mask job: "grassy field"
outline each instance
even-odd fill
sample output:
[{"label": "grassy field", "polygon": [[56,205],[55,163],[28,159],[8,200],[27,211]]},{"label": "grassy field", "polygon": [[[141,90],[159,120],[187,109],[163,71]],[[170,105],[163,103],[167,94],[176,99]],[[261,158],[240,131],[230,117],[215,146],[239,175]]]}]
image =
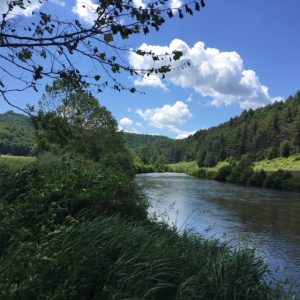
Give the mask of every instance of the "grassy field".
[{"label": "grassy field", "polygon": [[15,170],[27,165],[33,162],[37,158],[33,157],[16,156],[2,155],[0,157],[0,167],[3,167],[1,166]]},{"label": "grassy field", "polygon": [[294,171],[300,170],[300,155],[294,155],[287,158],[285,158],[281,157],[270,160],[262,160],[258,162],[255,162],[254,167],[255,171],[256,170],[264,169],[266,171],[275,171],[279,169]]},{"label": "grassy field", "polygon": [[[181,162],[173,164],[168,164],[167,166],[174,172],[181,173],[185,173],[191,175],[196,175],[200,168],[197,165],[196,161],[191,161],[193,162]],[[225,161],[223,162],[219,162],[215,167],[209,168],[202,168],[204,169],[209,172],[209,171],[216,172],[222,167],[228,164],[229,163]]]}]

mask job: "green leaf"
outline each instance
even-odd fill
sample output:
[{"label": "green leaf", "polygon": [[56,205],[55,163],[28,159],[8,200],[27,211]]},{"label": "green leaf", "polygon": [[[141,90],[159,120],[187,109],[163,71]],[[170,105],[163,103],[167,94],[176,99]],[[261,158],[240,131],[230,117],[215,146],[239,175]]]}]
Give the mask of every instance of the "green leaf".
[{"label": "green leaf", "polygon": [[108,43],[113,41],[113,37],[112,33],[108,33],[110,34],[105,34],[104,37],[104,41]]},{"label": "green leaf", "polygon": [[122,39],[128,39],[129,35],[128,37],[128,34],[121,32],[121,35]]},{"label": "green leaf", "polygon": [[173,58],[174,60],[178,60],[183,56],[183,52],[181,51],[174,50],[172,53],[174,54]]}]

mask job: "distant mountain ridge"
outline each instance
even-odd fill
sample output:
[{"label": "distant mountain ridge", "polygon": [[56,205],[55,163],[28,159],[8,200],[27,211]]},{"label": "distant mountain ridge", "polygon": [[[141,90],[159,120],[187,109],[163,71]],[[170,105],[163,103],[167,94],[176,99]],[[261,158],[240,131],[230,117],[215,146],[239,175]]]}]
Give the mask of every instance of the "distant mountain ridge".
[{"label": "distant mountain ridge", "polygon": [[[181,140],[175,140],[167,137],[143,134],[124,133],[124,138],[128,147],[136,153],[145,164],[152,164],[156,163],[163,164],[197,160],[200,166],[213,166],[218,162],[228,158],[234,158],[239,159],[243,155],[247,155],[251,157],[255,160],[260,160],[264,158],[274,158],[280,156],[287,156],[300,152],[300,91],[295,96],[291,96],[284,102],[276,102],[270,105],[254,110],[246,110],[239,116],[231,119],[223,124],[204,130],[200,130],[191,136]],[[30,155],[35,144],[33,127],[29,117],[10,111],[0,115],[0,133],[1,153],[8,153],[19,155]],[[23,142],[25,146],[21,154],[19,154]]]},{"label": "distant mountain ridge", "polygon": [[24,156],[33,155],[36,144],[34,129],[31,120],[28,116],[16,113],[12,111],[9,111],[3,114],[0,114],[0,154],[8,154],[20,156]]}]

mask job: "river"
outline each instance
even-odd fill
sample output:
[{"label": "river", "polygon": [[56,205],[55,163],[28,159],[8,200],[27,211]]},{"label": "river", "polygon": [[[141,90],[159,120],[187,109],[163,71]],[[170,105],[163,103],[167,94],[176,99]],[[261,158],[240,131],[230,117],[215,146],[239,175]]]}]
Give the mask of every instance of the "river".
[{"label": "river", "polygon": [[300,193],[296,193],[267,189],[240,186],[195,178],[184,174],[168,173],[152,173],[138,175],[136,180],[149,198],[151,205],[149,212],[151,216],[155,216],[159,220],[163,220],[171,225],[175,225],[180,231],[187,229],[208,237],[213,237],[228,242],[234,247],[246,247],[255,248],[258,255],[263,256],[268,265],[274,270],[276,279],[291,277],[299,284],[300,280]]}]

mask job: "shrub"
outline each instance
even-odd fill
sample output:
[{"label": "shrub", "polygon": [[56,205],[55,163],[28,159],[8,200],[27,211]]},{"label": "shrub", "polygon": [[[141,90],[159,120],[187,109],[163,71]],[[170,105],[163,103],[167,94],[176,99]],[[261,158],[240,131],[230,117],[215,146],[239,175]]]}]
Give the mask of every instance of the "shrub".
[{"label": "shrub", "polygon": [[277,170],[279,171],[269,173],[266,178],[264,182],[264,186],[270,188],[282,189],[284,186],[284,182],[287,180],[292,178],[292,174],[290,172],[282,170]]},{"label": "shrub", "polygon": [[251,186],[255,186],[259,187],[263,186],[265,180],[267,175],[265,171],[263,170],[258,171],[260,172],[253,172],[251,177],[248,179],[247,184]]},{"label": "shrub", "polygon": [[227,165],[222,167],[221,167],[217,173],[216,177],[215,178],[216,180],[221,181],[226,181],[228,176],[231,174],[232,170],[232,166],[231,165]]}]

